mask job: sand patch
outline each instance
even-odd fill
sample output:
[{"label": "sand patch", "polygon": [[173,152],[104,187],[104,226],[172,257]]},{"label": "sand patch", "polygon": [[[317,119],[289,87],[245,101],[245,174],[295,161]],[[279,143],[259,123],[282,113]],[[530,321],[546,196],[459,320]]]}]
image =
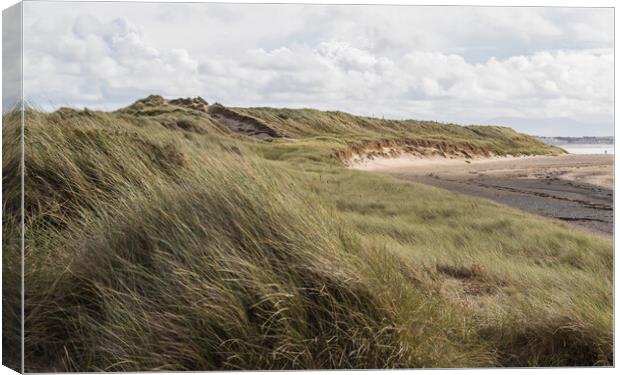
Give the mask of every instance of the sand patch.
[{"label": "sand patch", "polygon": [[504,156],[479,156],[466,158],[466,157],[454,155],[444,155],[432,154],[431,156],[417,155],[409,153],[405,153],[395,157],[376,156],[371,158],[355,155],[348,164],[349,168],[358,170],[375,171],[387,170],[410,169],[410,168],[432,172],[435,167],[455,167],[477,165],[482,165],[490,162],[522,159],[527,158],[532,158],[535,156],[514,156],[510,155]]},{"label": "sand patch", "polygon": [[281,135],[262,121],[256,118],[240,114],[217,103],[207,107],[207,111],[210,117],[230,130],[237,133],[250,137],[262,140],[269,140],[281,137]]},{"label": "sand patch", "polygon": [[609,189],[613,189],[613,172],[610,167],[604,169],[599,166],[586,166],[588,167],[583,167],[573,170],[569,170],[559,174],[558,178],[569,181],[573,181],[579,183],[584,183],[603,187]]}]

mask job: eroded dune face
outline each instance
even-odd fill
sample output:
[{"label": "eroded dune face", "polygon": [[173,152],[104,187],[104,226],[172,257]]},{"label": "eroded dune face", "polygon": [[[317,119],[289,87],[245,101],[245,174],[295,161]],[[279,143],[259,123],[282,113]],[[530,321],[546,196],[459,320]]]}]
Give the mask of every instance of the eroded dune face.
[{"label": "eroded dune face", "polygon": [[212,118],[232,131],[238,133],[251,137],[264,140],[267,140],[275,138],[280,138],[281,136],[278,132],[270,127],[262,121],[253,117],[241,114],[216,103],[216,104],[209,106],[207,111]]}]

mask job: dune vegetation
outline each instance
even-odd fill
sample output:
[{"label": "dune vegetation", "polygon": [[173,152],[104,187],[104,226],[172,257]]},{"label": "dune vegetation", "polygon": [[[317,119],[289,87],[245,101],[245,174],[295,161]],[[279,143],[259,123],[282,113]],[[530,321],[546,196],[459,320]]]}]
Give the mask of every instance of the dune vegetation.
[{"label": "dune vegetation", "polygon": [[[25,371],[81,371],[378,368],[613,365],[613,256],[611,240],[552,221],[477,199],[418,184],[344,168],[342,157],[368,144],[412,147],[421,144],[485,154],[555,154],[563,152],[505,127],[465,127],[428,122],[379,120],[336,112],[263,108],[231,109],[213,107],[199,101],[169,101],[154,95],[115,112],[63,109],[50,113],[32,110],[25,111],[24,235],[25,239]],[[19,292],[7,292],[7,286],[19,285],[19,220],[20,153],[3,154],[3,247],[4,273],[3,326],[19,324]],[[17,122],[4,115],[3,149],[15,150],[20,138]],[[2,329],[6,365],[14,358],[6,348],[19,347],[19,330]]]}]

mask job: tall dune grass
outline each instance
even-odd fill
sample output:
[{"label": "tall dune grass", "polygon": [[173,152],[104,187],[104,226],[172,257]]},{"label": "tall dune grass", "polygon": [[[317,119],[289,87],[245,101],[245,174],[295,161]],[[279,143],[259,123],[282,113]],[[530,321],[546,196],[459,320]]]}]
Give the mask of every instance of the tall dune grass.
[{"label": "tall dune grass", "polygon": [[[450,367],[612,364],[611,317],[611,241],[570,231],[554,223],[474,199],[468,199],[428,187],[335,167],[321,159],[293,158],[278,162],[261,159],[263,145],[229,136],[220,129],[197,131],[168,127],[135,114],[71,112],[48,114],[27,110],[25,135],[26,149],[26,259],[26,371],[95,371]],[[20,171],[11,167],[18,155],[3,156],[4,186],[15,186]],[[19,215],[9,191],[3,203],[3,223],[11,223]],[[16,332],[4,330],[4,343],[19,343]],[[4,147],[15,141],[15,133],[4,129]],[[8,312],[18,304],[10,294],[2,307]],[[7,283],[15,282],[16,273],[3,273]],[[12,225],[3,225],[3,236],[11,235]]]}]

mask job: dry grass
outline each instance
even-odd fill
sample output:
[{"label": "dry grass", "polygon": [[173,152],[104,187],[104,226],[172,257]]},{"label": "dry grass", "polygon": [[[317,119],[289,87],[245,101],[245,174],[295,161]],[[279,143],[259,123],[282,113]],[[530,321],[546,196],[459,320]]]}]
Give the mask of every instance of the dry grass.
[{"label": "dry grass", "polygon": [[[500,155],[512,154],[517,155],[556,154],[563,153],[562,149],[545,144],[530,136],[516,132],[510,128],[498,126],[464,126],[427,121],[409,120],[387,120],[368,117],[356,116],[344,112],[322,111],[308,109],[239,108],[239,112],[258,118],[280,133],[303,141],[306,151],[310,145],[315,157],[322,154],[345,150],[347,145],[362,145],[375,142],[388,143],[414,143],[425,142],[459,146],[465,149]],[[297,147],[285,141],[281,148],[288,151],[287,146]],[[268,150],[269,155],[274,155],[274,150]]]},{"label": "dry grass", "polygon": [[[609,240],[575,232],[537,217],[423,186],[341,168],[328,159],[328,150],[341,139],[310,137],[263,143],[233,137],[198,113],[172,113],[170,108],[161,113],[108,113],[65,110],[52,114],[26,112],[26,371],[272,369],[521,366],[612,364],[612,246]],[[3,231],[5,260],[19,252],[14,223],[19,216],[14,193],[19,155],[6,153],[3,158]],[[18,317],[16,295],[5,293],[4,317]],[[16,143],[17,133],[6,120],[2,140],[6,151]],[[165,127],[179,115],[192,117],[195,127]],[[4,285],[16,283],[15,263],[5,262]],[[16,332],[4,329],[4,347],[20,343]]]}]

